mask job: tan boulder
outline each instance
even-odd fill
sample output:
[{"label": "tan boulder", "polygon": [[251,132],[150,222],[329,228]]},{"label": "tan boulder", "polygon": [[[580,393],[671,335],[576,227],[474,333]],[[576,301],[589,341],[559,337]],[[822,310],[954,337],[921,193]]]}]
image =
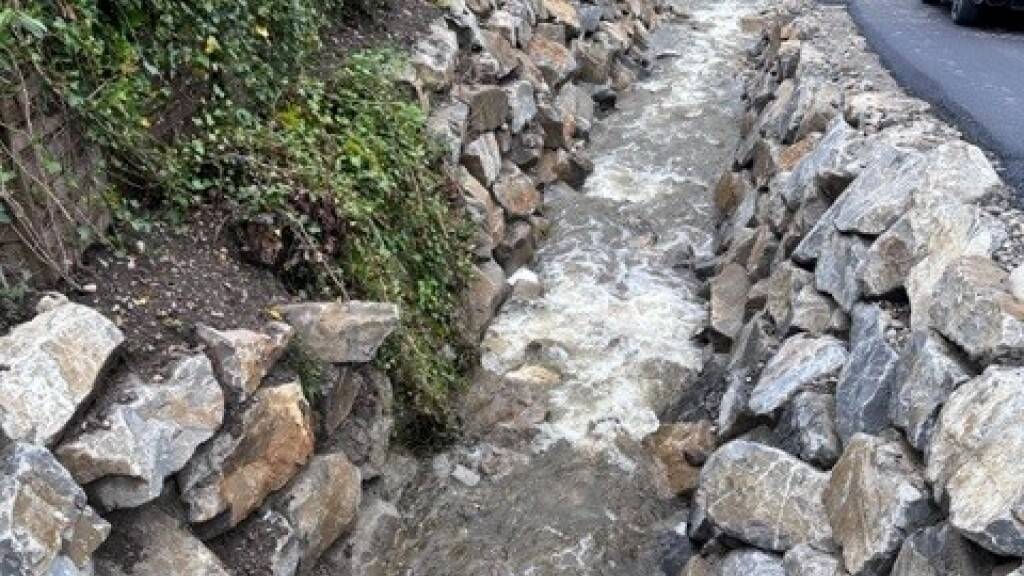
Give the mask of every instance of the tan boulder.
[{"label": "tan boulder", "polygon": [[644,441],[653,455],[653,464],[657,489],[662,497],[688,496],[697,488],[701,468],[716,444],[716,433],[714,425],[708,419],[695,422],[682,422],[663,425]]}]

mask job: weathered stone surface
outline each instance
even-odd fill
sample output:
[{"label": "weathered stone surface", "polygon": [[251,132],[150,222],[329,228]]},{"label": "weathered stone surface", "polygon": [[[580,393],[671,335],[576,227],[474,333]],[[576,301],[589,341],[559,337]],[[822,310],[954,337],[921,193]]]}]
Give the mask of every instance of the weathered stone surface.
[{"label": "weathered stone surface", "polygon": [[505,9],[499,9],[491,13],[485,24],[486,28],[495,32],[508,42],[512,47],[524,47],[532,36],[532,30],[529,20],[522,15],[513,13]]},{"label": "weathered stone surface", "polygon": [[828,470],[838,458],[842,450],[839,437],[836,430],[836,421],[835,398],[831,394],[808,391],[804,391],[796,394],[784,409],[780,424],[783,447],[801,459]]},{"label": "weathered stone surface", "polygon": [[745,268],[735,263],[730,263],[724,267],[719,274],[710,280],[710,327],[723,336],[731,339],[735,337],[743,326],[746,299],[750,288],[750,283]]},{"label": "weathered stone surface", "polygon": [[842,342],[831,336],[814,337],[804,334],[798,334],[787,339],[765,367],[751,395],[749,406],[755,414],[766,415],[771,414],[783,406],[797,392],[809,386],[819,379],[837,374],[847,361],[847,350]]},{"label": "weathered stone surface", "polygon": [[455,32],[449,30],[443,21],[436,21],[430,24],[430,34],[418,41],[414,48],[411,62],[421,83],[430,90],[441,90],[450,85],[454,77],[458,48],[458,39]]},{"label": "weathered stone surface", "polygon": [[467,212],[476,226],[476,234],[474,238],[475,255],[483,259],[489,258],[493,250],[504,238],[506,223],[504,211],[494,200],[490,192],[475,178],[468,171],[465,166],[459,166],[457,179],[465,200]]},{"label": "weathered stone surface", "polygon": [[518,81],[506,87],[509,103],[508,125],[513,134],[517,134],[523,131],[526,127],[536,116],[538,112],[535,96],[534,86],[529,81]]},{"label": "weathered stone surface", "polygon": [[835,540],[841,545],[845,568],[854,576],[887,574],[903,541],[910,533],[932,521],[935,513],[927,486],[908,447],[902,441],[890,441],[861,433],[852,438],[833,470],[831,479],[823,497]]},{"label": "weathered stone surface", "polygon": [[294,327],[296,336],[304,347],[325,363],[359,363],[373,360],[379,347],[399,324],[399,309],[395,304],[360,301],[336,301],[332,302],[311,302],[282,306],[280,310],[287,322]]},{"label": "weathered stone surface", "polygon": [[363,381],[363,371],[361,365],[322,365],[319,380],[319,389],[311,404],[314,411],[317,430],[317,438],[325,438],[330,436],[345,420],[350,415],[356,399],[362,389]]},{"label": "weathered stone surface", "polygon": [[1009,290],[1008,274],[988,258],[973,256],[956,259],[945,271],[935,288],[932,297],[931,318],[936,329],[975,358],[988,359],[1006,356],[1020,356],[1024,349],[1024,304],[1013,297]]},{"label": "weathered stone surface", "polygon": [[96,552],[96,576],[229,576],[228,572],[217,557],[176,520],[155,505],[147,506],[118,514],[113,518],[114,529],[108,542]]},{"label": "weathered stone surface", "polygon": [[701,467],[715,447],[716,441],[715,428],[709,420],[664,424],[653,434],[645,440],[649,450],[653,453],[654,472],[656,485],[660,495],[665,498],[680,496],[689,496],[697,487]]},{"label": "weathered stone surface", "polygon": [[991,576],[997,563],[995,557],[978,548],[945,522],[919,530],[905,540],[892,570],[891,576]]},{"label": "weathered stone surface", "polygon": [[368,480],[379,477],[383,472],[387,464],[391,436],[394,430],[395,421],[394,408],[394,395],[391,383],[387,374],[371,366],[364,366],[357,369],[354,378],[358,378],[361,382],[349,416],[329,439],[325,443],[323,452],[343,451],[352,463],[359,467],[362,478]]},{"label": "weathered stone surface", "polygon": [[694,500],[694,507],[724,533],[764,549],[784,551],[798,544],[829,539],[831,532],[821,498],[830,475],[821,472],[780,450],[744,440],[735,440],[717,449],[705,464]]},{"label": "weathered stone surface", "polygon": [[726,554],[717,570],[718,576],[787,576],[783,566],[782,560],[779,556],[754,549],[736,549]]},{"label": "weathered stone surface", "polygon": [[860,297],[860,287],[857,280],[858,269],[870,246],[870,242],[859,237],[834,233],[818,259],[815,269],[815,284],[818,289],[831,295],[844,311],[850,312],[854,304]]},{"label": "weathered stone surface", "polygon": [[495,199],[504,208],[506,213],[512,216],[525,217],[531,215],[539,206],[541,199],[540,194],[532,179],[524,173],[514,164],[510,162],[504,162],[500,173],[494,184],[493,190]]},{"label": "weathered stone surface", "polygon": [[924,163],[921,158],[889,146],[884,146],[874,151],[872,159],[836,202],[832,217],[835,227],[842,232],[878,235],[886,230],[908,209]]},{"label": "weathered stone surface", "polygon": [[846,576],[847,572],[843,568],[840,559],[833,555],[819,550],[808,544],[800,544],[786,552],[783,559],[783,564],[786,576]]},{"label": "weathered stone surface", "polygon": [[517,70],[522,68],[521,58],[525,58],[524,54],[518,50],[505,38],[496,32],[489,30],[479,30],[477,37],[478,42],[482,47],[481,51],[473,53],[470,59],[470,79],[475,82],[492,84],[501,82]]},{"label": "weathered stone surface", "polygon": [[494,85],[477,85],[475,86],[458,86],[452,93],[455,98],[465,103],[469,107],[468,126],[471,131],[475,133],[493,131],[503,125],[509,113],[509,96],[504,88]]},{"label": "weathered stone surface", "polygon": [[815,150],[803,158],[785,180],[782,187],[782,193],[787,205],[794,211],[809,199],[819,194],[829,198],[836,198],[856,176],[861,168],[861,152],[864,145],[863,138],[841,119],[836,119],[832,123],[825,135]]},{"label": "weathered stone surface", "polygon": [[527,46],[526,51],[532,61],[542,73],[545,80],[550,87],[556,88],[566,81],[576,71],[577,63],[572,52],[562,44],[557,43],[539,35],[534,35]]},{"label": "weathered stone surface", "polygon": [[130,372],[110,392],[110,400],[99,404],[88,416],[81,430],[77,430],[55,450],[56,456],[80,484],[87,485],[92,499],[105,509],[136,507],[156,498],[163,488],[164,479],[184,467],[198,446],[213,436],[221,425],[224,415],[224,396],[207,356],[199,355],[185,358],[176,363],[166,381],[146,383]]},{"label": "weathered stone surface", "polygon": [[245,401],[262,383],[263,378],[285,350],[292,336],[292,328],[286,324],[275,322],[268,324],[263,333],[244,329],[221,331],[205,325],[198,325],[196,331],[197,336],[204,344],[217,378],[227,391],[230,400],[237,402]]},{"label": "weathered stone surface", "polygon": [[950,394],[960,385],[971,377],[971,370],[965,359],[941,336],[927,329],[914,332],[906,349],[901,356],[900,365],[895,379],[890,411],[891,422],[904,431],[910,444],[922,452],[926,449],[941,408]]},{"label": "weathered stone surface", "polygon": [[570,35],[574,36],[579,34],[580,26],[580,17],[577,8],[567,0],[542,0],[543,12],[547,14],[550,19],[557,23],[565,26]]},{"label": "weathered stone surface", "polygon": [[506,277],[503,268],[493,260],[488,260],[481,263],[475,264],[471,272],[468,285],[463,297],[463,311],[461,319],[466,335],[472,340],[478,340],[494,316],[507,295]]},{"label": "weathered stone surface", "polygon": [[0,338],[0,365],[4,368],[0,375],[0,439],[21,440],[37,444],[51,444],[58,439],[65,426],[93,393],[100,375],[108,360],[124,339],[119,329],[101,314],[85,306],[69,303],[62,298],[55,305]]},{"label": "weathered stone surface", "polygon": [[299,383],[293,383],[260,389],[239,417],[238,426],[228,426],[210,441],[202,445],[193,458],[177,476],[182,498],[187,505],[189,522],[200,525],[204,534],[213,535],[238,524],[260,505],[269,494],[285,485],[298,471],[312,453],[314,441],[310,410]]},{"label": "weathered stone surface", "polygon": [[859,304],[854,308],[851,331],[851,352],[847,363],[840,374],[836,390],[837,420],[837,431],[845,443],[858,433],[877,434],[889,426],[889,403],[898,375],[900,360],[898,353],[889,345],[884,336],[885,327],[889,321],[888,315],[876,305]]},{"label": "weathered stone surface", "polygon": [[489,132],[481,135],[465,146],[462,156],[462,164],[467,168],[471,175],[481,182],[486,188],[493,184],[499,173],[502,165],[501,152],[494,134]]},{"label": "weathered stone surface", "polygon": [[788,261],[779,265],[768,279],[766,295],[766,309],[769,315],[777,326],[782,327],[786,326],[791,314],[793,301],[805,286],[814,286],[814,277],[812,273],[797,267]]},{"label": "weathered stone surface", "polygon": [[398,511],[392,503],[373,497],[363,499],[355,525],[350,535],[335,544],[323,557],[320,565],[328,569],[330,574],[338,576],[388,576],[387,567],[387,543],[397,529],[401,519]]},{"label": "weathered stone surface", "polygon": [[231,567],[232,573],[241,575],[258,574],[262,576],[294,576],[297,572],[301,553],[301,542],[297,537],[294,528],[281,513],[271,507],[265,507],[249,517],[236,528],[224,535],[209,542],[211,549],[226,565]]},{"label": "weathered stone surface", "polygon": [[453,164],[457,163],[461,156],[463,140],[465,139],[468,123],[469,108],[462,102],[453,101],[433,109],[427,119],[426,130],[429,137],[445,151],[445,158]]},{"label": "weathered stone surface", "polygon": [[528,221],[517,220],[510,223],[502,240],[495,250],[494,257],[508,275],[512,274],[517,270],[530,262],[535,252],[537,241],[536,234],[533,227]]},{"label": "weathered stone surface", "polygon": [[111,527],[88,506],[86,495],[70,475],[45,448],[15,441],[0,451],[0,568],[5,576],[50,576],[59,566],[86,570],[92,552],[106,539]]},{"label": "weathered stone surface", "polygon": [[755,384],[753,378],[749,376],[747,371],[729,370],[726,374],[727,386],[720,402],[717,420],[718,436],[720,440],[727,440],[732,439],[748,431],[756,425],[757,421],[749,406],[749,398]]},{"label": "weathered stone surface", "polygon": [[595,84],[602,84],[608,81],[612,62],[616,53],[605,43],[595,39],[594,41],[584,41],[577,44],[575,56],[579,66],[577,77],[580,81]]},{"label": "weathered stone surface", "polygon": [[1024,555],[1024,524],[1019,517],[1024,491],[1024,460],[1020,456],[1024,447],[1024,423],[1020,416],[1024,408],[1024,369],[991,366],[981,375],[961,385],[948,399],[933,433],[927,454],[927,476],[937,494],[949,507],[949,522],[964,535],[997,554],[1019,556]]},{"label": "weathered stone surface", "polygon": [[[769,321],[762,312],[753,315],[740,331],[735,340],[726,363],[726,369],[731,372],[742,371],[752,375],[757,375],[775,348],[777,340]],[[753,389],[753,383],[749,387]],[[746,405],[746,399],[742,404]]]},{"label": "weathered stone surface", "polygon": [[803,331],[815,335],[823,334],[827,332],[840,333],[849,327],[849,320],[846,314],[839,308],[834,300],[829,296],[820,292],[812,284],[805,284],[791,297],[789,314],[783,325],[783,332]]}]

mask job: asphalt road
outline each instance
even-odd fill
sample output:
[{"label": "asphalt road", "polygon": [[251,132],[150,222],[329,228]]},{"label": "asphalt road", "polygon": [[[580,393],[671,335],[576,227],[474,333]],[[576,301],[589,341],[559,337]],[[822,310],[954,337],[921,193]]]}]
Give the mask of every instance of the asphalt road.
[{"label": "asphalt road", "polygon": [[894,75],[911,93],[930,102],[964,131],[968,138],[997,155],[1001,160],[1004,179],[1018,190],[1018,199],[1024,191],[1024,13],[1005,10],[991,11],[979,27],[965,28],[954,25],[950,20],[947,7],[926,5],[920,0],[849,0],[849,10],[871,45]]}]

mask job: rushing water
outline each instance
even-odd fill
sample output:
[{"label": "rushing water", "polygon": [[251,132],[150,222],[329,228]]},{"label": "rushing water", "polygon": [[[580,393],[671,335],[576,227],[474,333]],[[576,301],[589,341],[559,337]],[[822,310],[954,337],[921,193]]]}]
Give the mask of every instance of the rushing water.
[{"label": "rushing water", "polygon": [[[658,427],[658,416],[685,396],[701,366],[701,351],[691,340],[703,327],[707,310],[684,263],[689,255],[710,251],[710,189],[730,159],[738,134],[741,56],[747,41],[739,21],[762,4],[753,0],[693,0],[682,4],[692,18],[662,24],[653,36],[653,54],[661,54],[650,77],[620,96],[618,110],[595,126],[590,151],[597,169],[582,192],[566,192],[545,198],[545,213],[554,224],[533,265],[545,290],[541,299],[508,302],[485,335],[477,402],[468,402],[468,422],[487,414],[473,442],[437,459],[406,496],[401,507],[407,516],[391,553],[388,573],[422,576],[675,575],[687,548],[680,532],[685,513],[678,505],[655,497],[639,441]],[[483,471],[481,481],[471,486],[448,475],[457,463]]]}]

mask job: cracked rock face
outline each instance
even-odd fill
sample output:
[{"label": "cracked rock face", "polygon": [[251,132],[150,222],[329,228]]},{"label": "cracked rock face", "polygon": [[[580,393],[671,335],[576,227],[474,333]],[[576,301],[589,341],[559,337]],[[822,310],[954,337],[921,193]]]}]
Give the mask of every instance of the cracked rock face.
[{"label": "cracked rock face", "polygon": [[96,553],[97,576],[228,576],[228,572],[215,555],[175,519],[153,504],[118,514],[115,519],[113,532],[109,541]]},{"label": "cracked rock face", "polygon": [[749,405],[754,414],[767,415],[780,408],[797,392],[813,384],[816,380],[839,373],[847,359],[846,347],[842,342],[831,336],[812,337],[804,334],[799,334],[786,340],[765,367],[750,397]]},{"label": "cracked rock face", "polygon": [[163,487],[164,479],[184,467],[198,446],[213,436],[220,427],[224,416],[224,396],[206,355],[197,355],[180,360],[164,383],[143,383],[135,374],[129,374],[112,391],[113,403],[101,406],[87,417],[85,429],[62,443],[54,453],[80,484],[87,485],[92,499],[106,510],[139,506],[159,496]]},{"label": "cracked rock face", "polygon": [[269,494],[285,485],[305,463],[313,449],[314,437],[309,407],[298,382],[260,389],[241,415],[237,426],[228,426],[201,447],[178,476],[182,500],[187,504],[189,521],[201,525],[203,534],[212,536],[238,524],[260,505]]},{"label": "cracked rock face", "polygon": [[996,558],[961,536],[957,531],[946,523],[942,523],[918,531],[905,540],[892,571],[891,576],[991,576],[997,564]]},{"label": "cracked rock face", "polygon": [[104,316],[88,307],[64,301],[37,315],[30,321],[16,327],[8,334],[0,338],[0,438],[50,445],[58,439],[64,428],[81,406],[93,393],[100,375],[108,360],[124,339],[119,329]]},{"label": "cracked rock face", "polygon": [[822,495],[829,481],[829,474],[820,471],[780,450],[745,440],[735,440],[719,448],[705,464],[694,500],[694,507],[716,527],[726,534],[766,550],[785,551],[800,543],[822,541],[831,537],[831,531],[822,502]]},{"label": "cracked rock face", "polygon": [[306,348],[324,362],[333,363],[364,363],[373,360],[379,347],[399,324],[399,309],[395,304],[359,301],[331,302],[294,304],[281,307],[281,312],[295,330],[295,334]]},{"label": "cracked rock face", "polygon": [[937,494],[949,507],[949,522],[963,534],[998,555],[1024,556],[1024,523],[1020,518],[1024,485],[1024,421],[1020,418],[1024,407],[1024,369],[992,366],[981,375],[961,385],[950,397],[942,411],[927,453],[927,476]]},{"label": "cracked rock face", "polygon": [[815,268],[815,284],[818,290],[830,294],[844,311],[850,312],[862,293],[857,280],[858,269],[872,243],[859,237],[833,233],[829,242],[825,245]]},{"label": "cracked rock face", "polygon": [[283,353],[289,342],[292,334],[292,328],[286,324],[274,322],[268,325],[265,333],[242,329],[222,331],[203,325],[197,326],[197,336],[206,346],[206,352],[210,359],[218,379],[225,388],[234,402],[242,402],[249,398],[261,384],[264,377]]},{"label": "cracked rock face", "polygon": [[0,571],[6,576],[50,576],[60,570],[87,570],[92,552],[106,539],[111,526],[88,506],[86,495],[70,475],[45,448],[19,442],[10,444],[0,451]]},{"label": "cracked rock face", "polygon": [[877,437],[859,434],[852,438],[832,472],[831,480],[823,496],[834,538],[841,545],[845,568],[854,576],[871,576],[887,574],[904,540],[910,533],[932,521],[935,513],[928,488],[909,448],[902,441],[890,441]]},{"label": "cracked rock face", "polygon": [[889,403],[900,363],[900,357],[884,338],[885,325],[888,321],[887,316],[877,305],[858,304],[854,310],[851,332],[853,348],[846,365],[840,374],[836,389],[837,431],[845,443],[856,433],[877,434],[889,426]]}]

